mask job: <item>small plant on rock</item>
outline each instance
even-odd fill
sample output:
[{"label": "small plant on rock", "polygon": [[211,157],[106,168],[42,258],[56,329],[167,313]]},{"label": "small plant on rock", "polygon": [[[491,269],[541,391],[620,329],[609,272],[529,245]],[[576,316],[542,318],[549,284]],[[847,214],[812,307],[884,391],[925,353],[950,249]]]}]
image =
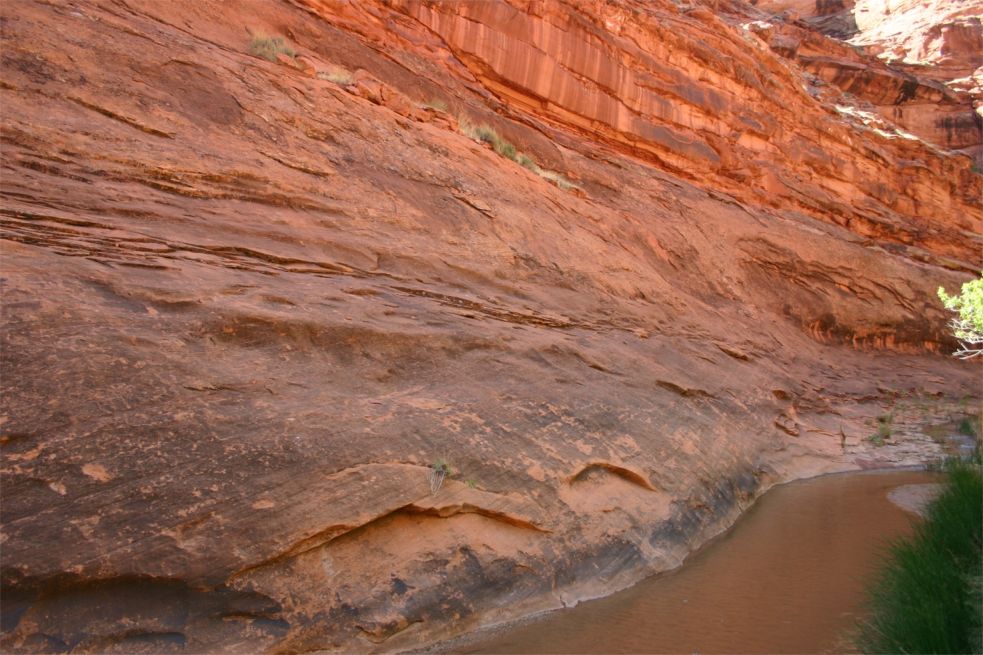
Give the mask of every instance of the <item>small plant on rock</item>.
[{"label": "small plant on rock", "polygon": [[876,432],[866,437],[866,440],[876,447],[882,447],[890,438],[892,434],[893,411],[892,413],[884,414],[877,417],[877,428]]},{"label": "small plant on rock", "polygon": [[506,140],[493,128],[486,124],[475,125],[466,118],[462,116],[459,120],[459,124],[461,132],[470,138],[476,141],[489,144],[496,153],[510,160],[517,161],[518,154],[514,144]]},{"label": "small plant on rock", "polygon": [[316,78],[327,81],[343,86],[347,86],[351,84],[353,80],[353,74],[349,71],[343,68],[335,67],[328,71],[318,72]]},{"label": "small plant on rock", "polygon": [[891,437],[892,433],[892,425],[894,416],[893,411],[889,413],[885,414],[878,417],[878,434],[885,440]]},{"label": "small plant on rock", "polygon": [[444,101],[437,98],[433,98],[425,102],[421,103],[420,108],[431,109],[441,112],[448,112],[448,104]]},{"label": "small plant on rock", "polygon": [[493,128],[486,124],[475,125],[465,116],[458,116],[459,132],[475,141],[489,144],[496,153],[503,157],[513,161],[566,191],[581,188],[558,172],[542,168],[529,156],[518,151],[514,144],[506,140]]},{"label": "small plant on rock", "polygon": [[429,466],[428,478],[431,494],[434,495],[439,491],[445,479],[451,472],[449,467],[445,460],[439,458]]},{"label": "small plant on rock", "polygon": [[958,432],[963,435],[976,438],[981,436],[980,426],[981,422],[981,416],[978,416],[972,417],[964,417],[960,422],[958,426]]},{"label": "small plant on rock", "polygon": [[283,54],[292,58],[297,55],[296,51],[287,44],[283,38],[278,36],[270,37],[265,37],[257,36],[252,41],[250,47],[250,54],[276,63],[278,54]]},{"label": "small plant on rock", "polygon": [[883,436],[879,433],[874,433],[865,438],[866,440],[876,447],[880,447],[885,445],[885,440]]},{"label": "small plant on rock", "polygon": [[564,176],[557,172],[538,168],[534,171],[545,179],[554,183],[559,188],[566,191],[580,187],[569,180]]}]

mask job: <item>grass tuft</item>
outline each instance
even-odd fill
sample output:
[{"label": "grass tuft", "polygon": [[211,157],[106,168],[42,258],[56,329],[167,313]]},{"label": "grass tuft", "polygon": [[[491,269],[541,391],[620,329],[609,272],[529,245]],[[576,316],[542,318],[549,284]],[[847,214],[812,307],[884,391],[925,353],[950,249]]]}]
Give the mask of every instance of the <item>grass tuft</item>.
[{"label": "grass tuft", "polygon": [[540,176],[549,181],[553,182],[556,186],[562,190],[570,190],[580,188],[579,186],[575,184],[558,172],[542,169],[536,171]]},{"label": "grass tuft", "polygon": [[883,446],[888,439],[892,436],[893,430],[892,426],[894,417],[893,411],[877,417],[877,429],[876,433],[870,435],[865,439],[877,447]]},{"label": "grass tuft", "polygon": [[492,146],[493,150],[498,154],[510,160],[517,161],[518,155],[517,150],[513,144],[505,139],[493,128],[486,124],[476,125],[472,123],[466,118],[460,118],[459,125],[462,133],[476,141],[486,143]]},{"label": "grass tuft", "polygon": [[420,108],[431,109],[441,112],[447,112],[449,108],[447,103],[445,101],[438,98],[433,98],[420,104]]},{"label": "grass tuft", "polygon": [[441,458],[434,461],[430,466],[428,470],[428,478],[431,494],[434,495],[439,491],[446,477],[452,474],[451,470],[445,459]]},{"label": "grass tuft", "polygon": [[459,132],[475,141],[489,144],[497,154],[513,161],[551,182],[563,190],[579,189],[580,187],[558,172],[541,168],[531,157],[518,151],[514,145],[506,140],[493,128],[485,124],[475,125],[465,116],[458,116]]},{"label": "grass tuft", "polygon": [[283,54],[291,58],[296,57],[297,53],[293,48],[286,44],[285,40],[281,37],[277,36],[273,37],[263,37],[257,36],[252,41],[250,47],[250,54],[267,60],[273,62],[277,62],[277,54]]},{"label": "grass tuft", "polygon": [[943,494],[929,506],[926,520],[917,526],[911,538],[897,542],[891,547],[888,561],[869,594],[872,617],[862,626],[858,644],[865,653],[983,653],[983,606],[981,602],[983,530],[983,483],[978,465],[956,460],[947,464],[947,481]]},{"label": "grass tuft", "polygon": [[958,430],[960,434],[972,437],[979,439],[981,435],[980,425],[981,423],[981,415],[970,417],[964,417],[960,422],[958,426]]},{"label": "grass tuft", "polygon": [[347,86],[351,84],[353,80],[353,74],[348,70],[341,68],[334,68],[329,71],[317,72],[317,78],[323,80],[329,81],[343,86]]}]

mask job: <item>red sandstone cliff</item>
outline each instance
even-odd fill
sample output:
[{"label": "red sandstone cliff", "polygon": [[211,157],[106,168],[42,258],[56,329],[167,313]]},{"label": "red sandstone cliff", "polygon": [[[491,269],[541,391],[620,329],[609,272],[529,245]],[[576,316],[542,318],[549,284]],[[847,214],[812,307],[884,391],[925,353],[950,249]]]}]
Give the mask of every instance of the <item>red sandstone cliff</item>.
[{"label": "red sandstone cliff", "polygon": [[[900,133],[828,83],[800,46],[792,57],[775,38],[828,38],[747,25],[759,8],[624,0],[460,3],[302,0],[259,3],[97,1],[69,4],[5,2],[2,14],[2,316],[3,648],[21,652],[394,650],[610,590],[679,563],[688,551],[725,527],[770,484],[819,472],[920,460],[938,450],[915,426],[978,393],[978,367],[954,360],[934,288],[955,286],[980,269],[983,181],[969,158]],[[489,124],[537,164],[524,167],[460,133],[461,119]],[[895,443],[879,449],[865,439],[875,418],[902,396],[918,396],[918,412],[900,413]],[[251,40],[277,34],[298,52],[270,62],[250,54]],[[446,459],[454,472],[435,495],[428,489],[428,465]],[[887,71],[864,88],[888,99],[894,82]],[[916,80],[924,102],[936,102],[933,82]]]},{"label": "red sandstone cliff", "polygon": [[869,109],[916,135],[946,149],[956,149],[976,158],[978,168],[983,168],[983,28],[983,2],[972,0],[953,2],[949,0],[876,0],[846,1],[760,0],[755,6],[771,15],[750,25],[760,33],[763,25],[773,49],[793,58],[808,71],[870,105]]}]

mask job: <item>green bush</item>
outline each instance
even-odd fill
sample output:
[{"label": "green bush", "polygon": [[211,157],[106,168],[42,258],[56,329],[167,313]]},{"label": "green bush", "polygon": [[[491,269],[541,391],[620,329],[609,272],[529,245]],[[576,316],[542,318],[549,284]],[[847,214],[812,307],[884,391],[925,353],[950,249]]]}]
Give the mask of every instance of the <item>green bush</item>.
[{"label": "green bush", "polygon": [[978,465],[956,461],[948,463],[947,482],[942,494],[930,505],[925,521],[917,526],[912,537],[893,544],[885,566],[870,592],[869,600],[872,616],[861,628],[858,644],[865,653],[983,653],[981,586],[983,579],[981,552],[983,545],[983,482]]},{"label": "green bush", "polygon": [[979,278],[968,282],[962,285],[960,296],[949,296],[942,286],[937,289],[938,295],[946,309],[956,313],[958,317],[951,320],[950,326],[956,338],[960,341],[961,347],[954,355],[963,358],[970,358],[983,354],[983,272]]}]

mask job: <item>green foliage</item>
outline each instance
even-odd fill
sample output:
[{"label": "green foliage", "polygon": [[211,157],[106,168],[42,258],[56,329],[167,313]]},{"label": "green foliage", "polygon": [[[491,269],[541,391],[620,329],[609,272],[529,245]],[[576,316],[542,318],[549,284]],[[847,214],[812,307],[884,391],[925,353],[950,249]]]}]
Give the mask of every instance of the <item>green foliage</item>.
[{"label": "green foliage", "polygon": [[959,357],[968,358],[983,354],[983,272],[979,279],[972,280],[962,285],[961,294],[957,296],[949,295],[943,287],[939,287],[937,292],[946,309],[957,313],[958,317],[951,320],[950,325],[956,338],[961,342],[961,349],[954,354]]},{"label": "green foliage", "polygon": [[980,422],[981,424],[980,416],[974,417],[964,417],[960,422],[958,428],[959,433],[968,436],[976,438],[980,436]]},{"label": "green foliage", "polygon": [[866,440],[876,447],[882,447],[885,443],[885,438],[879,431],[867,436]]},{"label": "green foliage", "polygon": [[892,426],[894,416],[893,411],[886,414],[881,415],[877,417],[877,429],[876,433],[869,435],[866,439],[875,446],[879,447],[884,445],[886,441],[891,437],[893,431]]},{"label": "green foliage", "polygon": [[945,491],[929,506],[927,519],[917,526],[912,537],[892,544],[889,557],[879,578],[870,591],[869,602],[873,616],[862,626],[858,644],[866,653],[979,653],[983,647],[981,591],[983,534],[983,480],[978,465],[957,460],[947,464],[948,473]]},{"label": "green foliage", "polygon": [[509,142],[503,140],[499,140],[493,143],[493,148],[498,154],[510,160],[517,161],[517,151],[514,145]]},{"label": "green foliage", "polygon": [[890,437],[892,433],[892,427],[894,415],[892,410],[892,412],[882,415],[878,417],[878,433],[882,438],[886,439]]},{"label": "green foliage", "polygon": [[291,58],[295,57],[297,53],[294,49],[287,45],[283,38],[278,36],[272,37],[261,37],[257,36],[252,41],[250,47],[250,53],[255,56],[260,57],[272,62],[277,61],[277,54],[283,54]]}]

